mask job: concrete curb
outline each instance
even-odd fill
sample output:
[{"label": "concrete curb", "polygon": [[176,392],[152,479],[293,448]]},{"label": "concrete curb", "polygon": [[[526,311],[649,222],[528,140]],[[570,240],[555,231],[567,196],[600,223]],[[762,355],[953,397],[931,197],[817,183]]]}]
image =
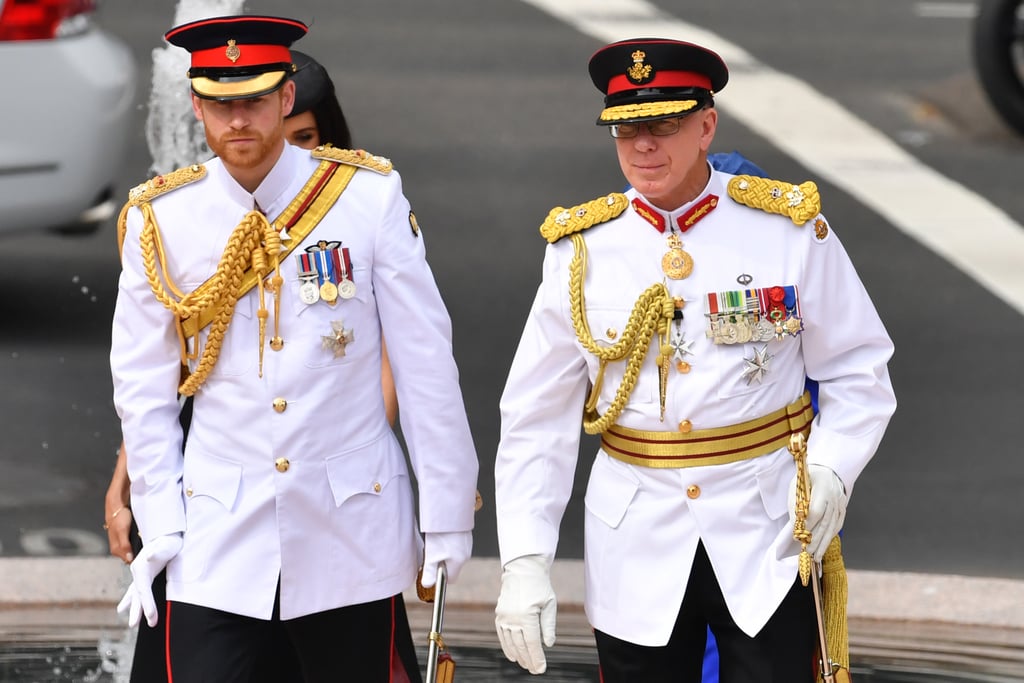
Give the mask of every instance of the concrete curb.
[{"label": "concrete curb", "polygon": [[[887,620],[988,626],[1024,630],[1024,581],[948,575],[850,570],[849,574],[849,615],[851,619]],[[116,605],[128,581],[127,568],[115,558],[69,557],[65,558],[0,558],[0,608],[20,608],[54,606],[91,606]],[[448,587],[448,604],[472,607],[494,607],[500,584],[500,566],[497,558],[475,558],[467,564],[457,582]],[[581,609],[583,601],[583,563],[579,560],[557,560],[553,569],[552,580],[561,608]]]},{"label": "concrete curb", "polygon": [[126,566],[114,557],[85,557],[23,558],[0,558],[0,608],[27,607],[116,605],[128,583]]}]

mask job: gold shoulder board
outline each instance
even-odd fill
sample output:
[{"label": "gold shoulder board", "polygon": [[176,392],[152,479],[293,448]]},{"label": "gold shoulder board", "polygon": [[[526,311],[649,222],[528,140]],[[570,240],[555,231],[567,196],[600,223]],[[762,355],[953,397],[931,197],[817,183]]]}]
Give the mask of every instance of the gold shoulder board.
[{"label": "gold shoulder board", "polygon": [[129,192],[129,198],[120,211],[117,221],[117,238],[119,255],[122,249],[125,235],[128,210],[133,206],[139,206],[146,203],[163,194],[188,184],[204,178],[207,172],[205,166],[198,164],[193,164],[153,178],[132,188]]},{"label": "gold shoulder board", "polygon": [[128,204],[134,206],[147,202],[163,194],[205,177],[206,173],[205,166],[198,164],[193,164],[153,178],[132,188],[129,192]]},{"label": "gold shoulder board", "polygon": [[606,196],[598,198],[571,208],[556,207],[550,211],[548,216],[540,229],[540,233],[548,242],[553,243],[564,237],[584,230],[601,223],[606,222],[620,215],[628,205],[627,197],[621,193],[612,193]]},{"label": "gold shoulder board", "polygon": [[336,148],[329,144],[316,147],[311,153],[314,158],[321,160],[327,160],[360,167],[385,175],[390,174],[393,169],[392,161],[384,157],[370,154],[364,150],[356,150]]},{"label": "gold shoulder board", "polygon": [[809,180],[799,185],[750,175],[738,175],[729,181],[728,194],[736,202],[757,209],[790,217],[794,224],[802,225],[819,214],[821,205],[819,192],[815,183]]}]

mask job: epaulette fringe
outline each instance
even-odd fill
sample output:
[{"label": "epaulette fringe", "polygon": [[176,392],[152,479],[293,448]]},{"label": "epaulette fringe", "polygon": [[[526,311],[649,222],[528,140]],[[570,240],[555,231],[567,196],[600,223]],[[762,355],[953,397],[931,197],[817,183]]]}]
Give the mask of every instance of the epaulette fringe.
[{"label": "epaulette fringe", "polygon": [[564,237],[584,230],[601,223],[606,222],[620,215],[629,204],[625,194],[619,193],[612,193],[607,195],[570,208],[556,207],[550,211],[547,218],[540,228],[540,233],[548,242],[553,243]]}]

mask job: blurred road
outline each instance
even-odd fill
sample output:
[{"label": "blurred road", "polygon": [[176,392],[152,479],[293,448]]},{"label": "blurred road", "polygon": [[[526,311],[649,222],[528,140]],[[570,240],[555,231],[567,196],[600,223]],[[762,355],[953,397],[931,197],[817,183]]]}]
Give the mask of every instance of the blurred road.
[{"label": "blurred road", "polygon": [[[570,16],[556,18],[542,3],[500,0],[294,0],[245,3],[250,12],[292,15],[313,25],[299,47],[321,59],[334,77],[358,145],[395,161],[422,227],[435,274],[453,316],[456,350],[480,461],[485,508],[479,513],[475,555],[496,556],[491,469],[498,431],[497,402],[540,271],[543,242],[536,229],[552,206],[580,203],[623,186],[608,134],[592,125],[602,101],[586,75],[586,59],[605,39],[635,37],[680,20],[712,36],[725,55],[746,51],[718,101],[722,114],[714,151],[740,150],[778,179],[819,181],[825,212],[847,247],[898,346],[891,370],[900,406],[879,452],[858,483],[847,520],[845,543],[850,568],[1024,578],[1021,495],[1024,473],[1018,430],[1022,406],[1024,297],[984,257],[1024,264],[1017,245],[1024,216],[1024,194],[1019,190],[1024,142],[1000,123],[979,90],[969,59],[971,3],[864,0],[858,3],[762,2],[751,0],[555,3]],[[101,503],[120,437],[110,398],[109,326],[118,269],[112,223],[95,236],[20,235],[0,241],[0,404],[5,436],[0,445],[0,556],[105,554]],[[129,43],[139,60],[141,100],[120,194],[148,177],[150,158],[143,132],[151,53],[173,21],[173,4],[105,0],[99,22]],[[582,491],[593,443],[588,439],[563,533],[560,556],[581,558]],[[987,207],[996,208],[1011,232],[994,232]],[[938,210],[955,229],[915,221]],[[808,137],[810,124],[828,114],[824,137]],[[836,160],[859,154],[859,164],[838,166]],[[810,118],[786,126],[789,111]],[[927,239],[938,234],[949,252]]]}]

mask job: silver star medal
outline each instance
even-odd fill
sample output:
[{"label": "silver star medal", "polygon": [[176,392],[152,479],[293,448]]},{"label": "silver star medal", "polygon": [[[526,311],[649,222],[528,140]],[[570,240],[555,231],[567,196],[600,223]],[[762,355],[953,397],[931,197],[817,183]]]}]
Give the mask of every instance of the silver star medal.
[{"label": "silver star medal", "polygon": [[676,363],[676,367],[679,372],[684,373],[689,372],[691,366],[685,359],[686,356],[693,355],[691,348],[694,341],[686,341],[682,331],[676,331],[673,336],[670,345],[673,350],[672,358]]},{"label": "silver star medal", "polygon": [[335,359],[346,356],[346,345],[354,341],[354,335],[353,330],[345,328],[343,321],[339,320],[331,322],[332,332],[331,336],[322,336],[322,348],[332,350]]},{"label": "silver star medal", "polygon": [[775,355],[769,353],[767,344],[760,349],[753,349],[753,358],[744,358],[744,362],[747,366],[742,375],[746,380],[747,385],[750,385],[754,379],[760,384],[763,380],[764,375],[769,371],[768,365]]}]

